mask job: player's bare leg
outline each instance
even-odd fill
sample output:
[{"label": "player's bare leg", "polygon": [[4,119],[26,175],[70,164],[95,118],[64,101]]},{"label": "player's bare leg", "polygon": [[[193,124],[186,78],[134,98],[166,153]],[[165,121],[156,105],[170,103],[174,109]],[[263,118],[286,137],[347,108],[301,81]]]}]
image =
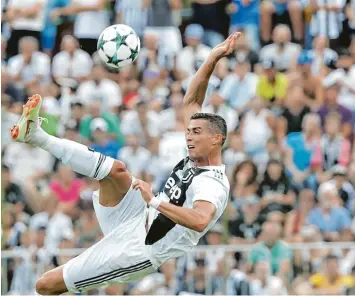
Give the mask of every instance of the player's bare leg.
[{"label": "player's bare leg", "polygon": [[[40,127],[41,120],[39,116],[39,111],[41,107],[42,99],[39,95],[33,95],[24,106],[22,115],[20,120],[11,130],[11,135],[14,140],[34,145],[46,150],[76,172],[93,178],[100,181],[100,204],[107,207],[112,207],[118,205],[129,189],[132,181],[131,176],[123,162],[106,157],[96,152],[81,144],[64,139],[60,139],[49,135],[43,131]],[[44,274],[38,282],[36,286],[37,292],[43,295],[55,295],[59,293],[63,293],[67,291],[63,276],[63,268],[59,267]]]}]

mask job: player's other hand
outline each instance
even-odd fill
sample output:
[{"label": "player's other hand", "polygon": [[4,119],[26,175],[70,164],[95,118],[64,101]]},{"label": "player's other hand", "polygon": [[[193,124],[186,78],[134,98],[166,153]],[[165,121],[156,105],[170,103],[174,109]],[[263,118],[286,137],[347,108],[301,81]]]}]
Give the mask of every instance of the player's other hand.
[{"label": "player's other hand", "polygon": [[226,40],[215,47],[213,49],[211,53],[212,56],[216,59],[220,59],[229,55],[234,51],[235,47],[237,41],[241,35],[240,31],[230,35]]},{"label": "player's other hand", "polygon": [[133,184],[133,189],[136,190],[140,190],[142,196],[146,203],[149,204],[152,198],[154,198],[154,194],[152,192],[151,186],[147,183],[141,180],[137,179]]}]

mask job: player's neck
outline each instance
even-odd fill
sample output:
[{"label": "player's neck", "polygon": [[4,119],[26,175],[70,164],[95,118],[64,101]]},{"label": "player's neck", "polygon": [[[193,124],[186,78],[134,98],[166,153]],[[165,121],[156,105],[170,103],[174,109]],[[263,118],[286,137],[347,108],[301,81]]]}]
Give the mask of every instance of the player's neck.
[{"label": "player's neck", "polygon": [[194,163],[196,167],[209,166],[220,166],[222,163],[222,157],[221,152],[217,152],[219,153],[212,153],[207,157],[194,160]]}]

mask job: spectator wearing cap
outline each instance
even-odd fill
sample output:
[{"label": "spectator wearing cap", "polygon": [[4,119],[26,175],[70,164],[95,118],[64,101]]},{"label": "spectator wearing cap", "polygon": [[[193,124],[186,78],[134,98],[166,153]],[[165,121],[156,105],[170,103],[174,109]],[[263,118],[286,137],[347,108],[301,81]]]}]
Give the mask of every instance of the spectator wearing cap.
[{"label": "spectator wearing cap", "polygon": [[133,176],[137,178],[142,178],[144,172],[148,165],[150,161],[151,155],[150,151],[142,146],[139,137],[133,134],[126,136],[126,141],[127,145],[120,150],[117,156],[117,159],[122,160],[126,164],[127,168],[131,171]]},{"label": "spectator wearing cap", "polygon": [[22,87],[25,88],[32,85],[41,84],[48,84],[50,79],[50,60],[48,56],[43,53],[39,51],[39,45],[38,40],[33,37],[22,37],[19,42],[19,54],[9,59],[8,64],[8,73],[12,80]]},{"label": "spectator wearing cap", "polygon": [[250,101],[255,97],[256,93],[256,89],[258,81],[258,76],[251,72],[251,67],[250,63],[245,56],[238,55],[235,60],[234,71],[235,72],[228,75],[222,82],[221,87],[219,91],[219,95],[223,98],[235,109],[240,113],[246,110],[249,106]]},{"label": "spectator wearing cap", "polygon": [[350,229],[351,221],[350,216],[348,210],[341,206],[340,207],[340,203],[337,189],[335,185],[330,183],[324,183],[319,186],[318,192],[318,199],[319,207],[312,209],[308,217],[308,223],[315,226],[319,228],[323,236],[324,240],[329,241],[346,241],[351,240],[351,233]]},{"label": "spectator wearing cap", "polygon": [[185,39],[187,46],[182,49],[178,54],[177,59],[177,69],[182,72],[185,77],[192,76],[196,72],[199,67],[207,58],[211,52],[211,48],[201,43],[204,33],[202,26],[197,24],[190,24],[185,31]]},{"label": "spectator wearing cap", "polygon": [[274,222],[265,222],[262,227],[262,232],[260,237],[261,241],[252,247],[248,257],[248,262],[246,268],[249,274],[253,270],[258,263],[266,261],[271,264],[271,274],[279,276],[282,279],[287,281],[287,278],[291,269],[292,251],[288,244],[281,239],[282,229],[281,225]]},{"label": "spectator wearing cap", "polygon": [[260,49],[259,24],[259,13],[260,9],[259,5],[259,1],[255,0],[245,0],[247,1],[239,0],[233,0],[227,7],[227,11],[230,15],[230,27],[229,32],[231,33],[236,32],[242,30],[245,32],[246,38],[248,44],[253,50],[257,51]]},{"label": "spectator wearing cap", "polygon": [[285,100],[285,104],[282,111],[281,115],[277,121],[278,138],[283,138],[287,135],[294,132],[302,132],[302,122],[305,116],[311,112],[310,108],[305,103],[306,101],[304,91],[302,87],[298,85],[293,85],[288,88],[287,96]]},{"label": "spectator wearing cap", "polygon": [[148,31],[144,33],[143,40],[143,46],[140,51],[138,58],[138,69],[143,72],[145,68],[146,69],[158,67],[165,69],[172,70],[174,65],[173,55],[160,47],[159,44],[159,36],[156,32]]},{"label": "spectator wearing cap", "polygon": [[241,210],[236,219],[229,221],[228,225],[230,237],[229,238],[229,243],[238,245],[239,244],[252,244],[256,243],[262,230],[262,225],[265,221],[260,215],[261,207],[259,198],[255,195],[251,195],[245,199],[242,203]]},{"label": "spectator wearing cap", "polygon": [[355,286],[355,280],[349,275],[341,275],[339,265],[339,260],[337,256],[333,255],[328,255],[323,262],[322,271],[318,273],[312,275],[309,280],[310,284],[312,285],[313,291],[316,295],[326,294],[339,295],[344,295],[346,289],[350,288]]},{"label": "spectator wearing cap", "polygon": [[340,165],[336,165],[331,169],[332,179],[328,182],[334,185],[335,185],[338,191],[338,194],[341,200],[343,206],[347,208],[350,212],[351,213],[353,213],[355,209],[355,191],[353,185],[349,182],[348,177],[348,168]]},{"label": "spectator wearing cap", "polygon": [[260,60],[269,60],[273,59],[277,70],[284,71],[290,70],[290,69],[295,67],[297,58],[301,51],[300,45],[291,42],[291,32],[289,27],[285,25],[281,24],[276,26],[273,32],[273,43],[265,46],[261,49],[260,54]]},{"label": "spectator wearing cap", "polygon": [[111,139],[116,140],[118,145],[122,146],[124,142],[124,137],[121,131],[122,128],[119,121],[118,117],[113,113],[109,111],[102,111],[101,106],[101,102],[97,101],[94,101],[89,104],[88,109],[88,113],[85,117],[80,120],[80,134],[84,141],[88,144],[91,139],[93,135],[91,127],[91,122],[96,118],[101,118],[106,121],[107,125],[107,131],[109,134]]},{"label": "spectator wearing cap", "polygon": [[324,105],[317,111],[320,117],[322,122],[322,126],[324,127],[326,120],[327,114],[334,112],[339,114],[341,119],[341,128],[340,130],[345,138],[349,138],[351,136],[353,128],[352,125],[353,121],[352,117],[352,113],[349,109],[338,103],[338,98],[340,90],[338,84],[333,84],[327,86],[324,91]]},{"label": "spectator wearing cap", "polygon": [[181,36],[180,32],[174,21],[174,12],[181,8],[181,0],[146,0],[145,5],[148,9],[148,16],[147,27],[145,32],[152,31],[156,33],[159,37],[159,43],[162,49],[166,51],[175,55],[179,53],[181,49],[182,45]]},{"label": "spectator wearing cap", "polygon": [[88,105],[91,101],[98,100],[101,102],[102,108],[105,111],[117,111],[117,107],[121,106],[122,101],[122,97],[121,90],[118,84],[110,79],[106,78],[104,66],[101,64],[94,66],[92,70],[91,76],[91,80],[86,81],[80,84],[79,88],[77,90],[77,96],[81,101],[84,105]]},{"label": "spectator wearing cap", "polygon": [[93,142],[91,146],[95,151],[102,154],[110,157],[115,159],[120,148],[122,148],[118,145],[117,141],[115,141],[111,139],[109,134],[108,133],[108,125],[106,121],[102,118],[96,118],[91,121],[90,126],[90,130],[91,128]]},{"label": "spectator wearing cap", "polygon": [[7,52],[9,58],[18,54],[19,50],[18,43],[19,45],[19,40],[26,36],[30,36],[36,39],[36,40],[39,45],[42,28],[44,30],[45,20],[45,8],[47,4],[47,0],[12,0],[7,2],[7,10],[5,15],[7,20],[11,25],[12,30],[10,38],[8,41]]},{"label": "spectator wearing cap", "polygon": [[67,79],[71,79],[78,80],[79,82],[84,80],[91,74],[92,66],[92,60],[89,54],[83,50],[79,48],[79,43],[72,35],[67,35],[63,37],[61,45],[61,51],[53,57],[52,66],[52,74],[59,85],[60,84],[67,85],[63,80]]},{"label": "spectator wearing cap", "polygon": [[[193,15],[192,19],[193,23],[200,24],[204,30],[203,43],[211,47],[212,48],[223,42],[225,38],[223,36],[228,29],[229,22],[228,21],[228,16],[226,12],[227,1],[218,1],[208,2],[202,1],[196,0],[198,1],[193,1],[192,5]],[[219,20],[217,21],[210,21],[212,20]]]},{"label": "spectator wearing cap", "polygon": [[322,136],[313,153],[311,163],[313,169],[320,172],[324,171],[326,172],[330,170],[334,165],[338,164],[342,166],[346,167],[350,164],[351,150],[351,146],[350,141],[344,138],[341,133],[341,119],[338,113],[329,113],[326,118],[325,127],[325,132]]},{"label": "spectator wearing cap", "polygon": [[69,16],[76,15],[74,26],[74,30],[73,34],[79,41],[80,47],[90,55],[92,55],[97,49],[97,41],[100,35],[105,28],[109,26],[109,17],[108,13],[105,8],[106,4],[106,0],[75,0],[65,7],[59,8],[54,9],[51,13],[51,17],[54,22],[59,18],[63,16]]},{"label": "spectator wearing cap", "polygon": [[275,67],[275,62],[272,60],[264,60],[261,64],[263,69],[263,73],[259,77],[256,93],[265,101],[273,103],[280,104],[285,97],[287,92],[288,83],[287,78],[284,74],[277,71]]}]

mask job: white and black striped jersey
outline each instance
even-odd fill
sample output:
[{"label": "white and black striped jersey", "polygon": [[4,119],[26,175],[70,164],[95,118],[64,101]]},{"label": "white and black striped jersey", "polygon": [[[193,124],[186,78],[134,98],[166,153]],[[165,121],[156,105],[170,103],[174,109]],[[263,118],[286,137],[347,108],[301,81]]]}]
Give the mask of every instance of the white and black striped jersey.
[{"label": "white and black striped jersey", "polygon": [[200,200],[210,202],[216,206],[216,212],[213,218],[204,231],[200,233],[177,224],[164,215],[153,209],[150,210],[150,223],[145,242],[153,265],[159,266],[170,258],[175,258],[181,256],[195,246],[199,240],[217,221],[223,213],[226,207],[228,199],[230,187],[229,182],[225,173],[225,165],[213,166],[195,167],[192,161],[187,157],[181,161],[176,165],[167,181],[163,190],[158,194],[158,198],[162,200],[181,207],[192,208],[195,201]]}]

